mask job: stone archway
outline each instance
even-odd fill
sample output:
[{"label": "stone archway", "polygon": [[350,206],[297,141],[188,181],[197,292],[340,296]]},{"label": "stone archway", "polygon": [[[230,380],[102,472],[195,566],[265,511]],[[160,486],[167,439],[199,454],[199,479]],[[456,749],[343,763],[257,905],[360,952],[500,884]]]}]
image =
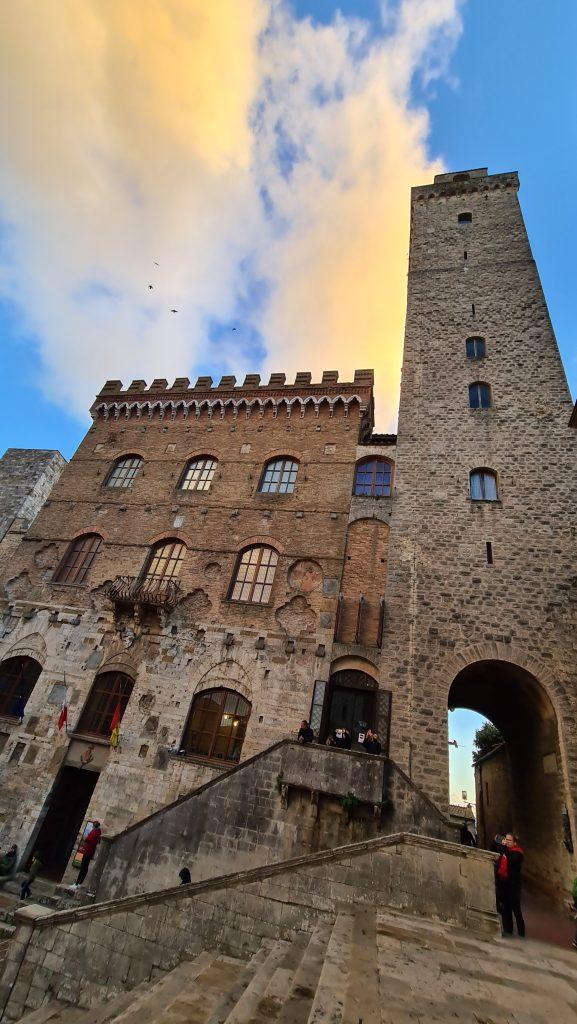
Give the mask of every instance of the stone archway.
[{"label": "stone archway", "polygon": [[495,833],[512,830],[518,834],[526,855],[525,874],[535,886],[557,898],[567,889],[572,877],[571,855],[566,845],[567,795],[557,714],[546,689],[529,670],[513,663],[495,658],[488,658],[468,664],[457,673],[449,690],[448,708],[465,708],[482,714],[500,730],[505,742],[504,748],[480,762],[476,773],[478,796],[477,814],[481,842],[489,847]]}]

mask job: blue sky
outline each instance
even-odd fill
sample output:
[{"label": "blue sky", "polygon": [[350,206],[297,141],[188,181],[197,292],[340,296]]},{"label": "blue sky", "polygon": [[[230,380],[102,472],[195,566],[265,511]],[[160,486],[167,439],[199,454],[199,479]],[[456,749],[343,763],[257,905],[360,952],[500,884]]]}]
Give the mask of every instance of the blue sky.
[{"label": "blue sky", "polygon": [[[335,248],[327,226],[336,218],[331,210],[308,248],[298,248],[307,230],[298,217],[313,219],[324,202],[323,189],[343,163],[341,194],[357,165],[338,150],[349,116],[335,120],[331,135],[319,106],[303,109],[289,60],[303,61],[299,74],[336,91],[349,75],[352,98],[369,76],[358,55],[339,42],[336,15],[367,22],[363,47],[384,36],[381,6],[393,13],[400,0],[293,0],[268,33],[260,99],[250,110],[260,132],[246,143],[243,124],[224,125],[233,140],[227,150],[210,133],[224,106],[219,91],[222,68],[231,74],[232,62],[257,29],[241,16],[233,31],[234,51],[220,56],[221,34],[203,44],[221,61],[209,90],[191,90],[192,105],[214,95],[214,109],[198,125],[198,150],[204,148],[211,158],[195,162],[189,152],[178,168],[184,146],[180,126],[164,140],[159,125],[165,110],[178,108],[179,94],[170,94],[172,76],[186,90],[186,75],[169,76],[160,82],[160,121],[140,124],[136,94],[113,50],[106,57],[111,70],[107,101],[122,109],[126,92],[128,118],[112,120],[103,137],[86,137],[84,150],[75,148],[90,119],[84,115],[93,99],[95,110],[106,112],[103,98],[91,95],[73,60],[90,68],[90,60],[79,50],[86,40],[67,36],[57,2],[46,0],[37,34],[26,32],[18,4],[8,0],[6,51],[0,54],[0,86],[9,92],[0,112],[0,129],[6,144],[21,134],[24,144],[0,155],[0,336],[2,340],[0,447],[58,448],[68,458],[77,446],[89,422],[83,410],[105,379],[292,369],[292,346],[301,340],[304,362],[316,347],[314,331],[327,338],[322,365],[335,368],[348,359],[348,348],[338,343],[334,322],[315,319],[316,278],[312,275],[312,296],[305,293],[311,255],[325,236],[327,251]],[[574,341],[577,205],[572,190],[577,157],[577,5],[561,0],[470,0],[459,5],[462,30],[454,46],[447,41],[442,19],[424,44],[424,53],[409,61],[409,85],[396,124],[406,127],[409,111],[424,109],[429,117],[429,129],[419,135],[425,153],[416,164],[439,159],[450,169],[487,166],[491,172],[519,170],[522,190],[519,195],[572,393],[577,394],[577,353]],[[168,248],[158,225],[172,216],[170,233],[177,236],[180,222],[200,224],[205,233],[186,239],[165,257],[171,273],[147,293],[153,262]],[[456,712],[450,726],[461,746],[451,757],[459,765],[456,789],[473,787],[466,766],[474,720]],[[106,199],[106,175],[118,172],[109,210],[96,213],[97,237],[83,223],[100,190]],[[332,51],[342,63],[337,85],[330,80],[331,69],[309,69],[320,52],[319,64],[331,64],[321,49],[322,29],[333,29]],[[164,289],[161,306],[146,305],[148,300],[124,317],[123,297],[136,283],[149,298]],[[379,378],[376,404],[396,406],[395,372]],[[406,247],[395,244],[382,285],[393,273],[404,282]],[[169,181],[155,210],[155,184],[172,161],[181,175]],[[165,312],[175,303],[182,312],[190,291],[194,293],[194,316],[170,319]],[[274,316],[267,316],[288,278],[303,272],[305,282],[287,290]],[[167,195],[192,195],[199,188],[200,202],[169,209]],[[330,299],[337,292],[339,267],[319,277]],[[235,68],[234,93],[248,88],[243,66]],[[41,105],[62,72],[62,93],[55,91],[52,106]],[[441,56],[444,73],[429,78],[430,59]],[[388,344],[397,359],[399,340],[392,343],[383,328],[383,353]],[[73,284],[77,256],[89,269]],[[151,251],[129,280],[139,250]],[[433,0],[404,0],[418,9],[435,6]],[[297,249],[282,249],[283,235],[297,239]],[[317,163],[318,174],[308,179],[297,173]],[[160,322],[160,334],[147,339],[148,324]],[[111,148],[125,133],[128,153]],[[147,52],[130,55],[146,71]],[[382,245],[388,240],[386,208],[382,216]],[[232,234],[223,234],[221,219],[236,223]],[[349,350],[351,333],[346,317],[340,314]],[[138,150],[144,136],[151,135],[153,148]],[[56,64],[47,63],[53,33]],[[377,132],[392,128],[386,119],[377,121]],[[74,397],[74,379],[77,374],[82,397]],[[408,204],[408,183],[397,200]],[[191,348],[187,336],[205,333]],[[10,45],[10,29],[24,53]],[[244,0],[254,10],[266,0]],[[276,281],[267,271],[278,260]],[[159,87],[151,72],[149,94]],[[413,30],[412,50],[418,50],[418,33]],[[166,144],[166,162],[155,162]],[[299,303],[305,326],[300,339]],[[383,380],[389,380],[391,393],[384,394]],[[62,189],[54,185],[62,167]],[[77,120],[74,121],[74,97],[78,94]],[[248,175],[245,147],[251,147]],[[93,300],[109,296],[108,306]]]}]

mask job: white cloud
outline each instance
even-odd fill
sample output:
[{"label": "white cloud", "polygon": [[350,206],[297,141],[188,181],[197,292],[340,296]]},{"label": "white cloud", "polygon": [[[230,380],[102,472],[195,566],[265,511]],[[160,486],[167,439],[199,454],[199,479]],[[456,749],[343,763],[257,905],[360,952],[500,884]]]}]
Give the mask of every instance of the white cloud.
[{"label": "white cloud", "polygon": [[[430,179],[435,170],[426,156],[427,117],[409,106],[410,83],[415,72],[428,78],[444,71],[459,31],[458,0],[404,0],[387,11],[387,36],[376,39],[361,22],[339,17],[329,27],[296,20],[284,4],[259,0],[77,0],[4,0],[0,41],[0,130],[4,143],[0,163],[0,216],[5,229],[0,290],[19,305],[24,329],[38,338],[42,387],[51,398],[82,415],[103,379],[185,375],[216,353],[207,351],[209,321],[233,318],[245,283],[247,262],[268,284],[268,302],[253,309],[251,326],[263,332],[269,370],[340,368],[344,376],[357,365],[376,365],[380,403],[390,421],[396,407],[404,305],[410,185]],[[252,370],[228,342],[216,354],[225,368]],[[275,215],[267,217],[261,197],[263,188],[271,205]]]}]

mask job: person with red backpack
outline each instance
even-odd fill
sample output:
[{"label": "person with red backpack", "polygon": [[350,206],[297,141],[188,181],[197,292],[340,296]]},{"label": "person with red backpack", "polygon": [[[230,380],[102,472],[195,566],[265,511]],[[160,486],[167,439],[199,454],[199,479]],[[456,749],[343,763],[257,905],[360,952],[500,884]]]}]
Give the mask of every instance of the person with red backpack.
[{"label": "person with red backpack", "polygon": [[521,875],[524,856],[523,851],[518,844],[517,837],[512,833],[507,833],[502,840],[497,836],[494,848],[499,854],[495,867],[495,876],[497,900],[497,907],[502,919],[503,931],[505,935],[513,935],[513,915],[516,921],[518,937],[525,937],[525,926],[521,906]]}]

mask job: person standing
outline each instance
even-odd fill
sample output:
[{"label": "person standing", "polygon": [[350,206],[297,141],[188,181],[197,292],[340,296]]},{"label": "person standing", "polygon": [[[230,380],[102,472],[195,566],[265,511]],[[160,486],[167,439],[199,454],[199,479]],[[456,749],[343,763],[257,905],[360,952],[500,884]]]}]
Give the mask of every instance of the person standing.
[{"label": "person standing", "polygon": [[31,896],[31,884],[36,878],[42,866],[41,857],[39,851],[34,851],[30,867],[27,875],[21,885],[20,899],[23,900]]},{"label": "person standing", "polygon": [[512,833],[506,833],[501,844],[497,844],[499,855],[496,866],[496,885],[498,910],[501,915],[504,935],[513,935],[513,916],[516,923],[519,937],[525,937],[525,925],[522,913],[521,904],[522,868],[524,856],[523,851],[518,844],[517,837]]},{"label": "person standing", "polygon": [[76,884],[69,888],[76,889],[84,882],[91,862],[94,856],[102,835],[99,821],[95,821],[92,828],[82,842],[82,860]]},{"label": "person standing", "polygon": [[314,742],[315,737],[312,728],[307,720],[302,720],[297,739],[300,744],[305,744]]},{"label": "person standing", "polygon": [[362,745],[365,751],[368,753],[376,755],[381,755],[382,749],[377,733],[370,729],[368,729],[363,740]]}]

